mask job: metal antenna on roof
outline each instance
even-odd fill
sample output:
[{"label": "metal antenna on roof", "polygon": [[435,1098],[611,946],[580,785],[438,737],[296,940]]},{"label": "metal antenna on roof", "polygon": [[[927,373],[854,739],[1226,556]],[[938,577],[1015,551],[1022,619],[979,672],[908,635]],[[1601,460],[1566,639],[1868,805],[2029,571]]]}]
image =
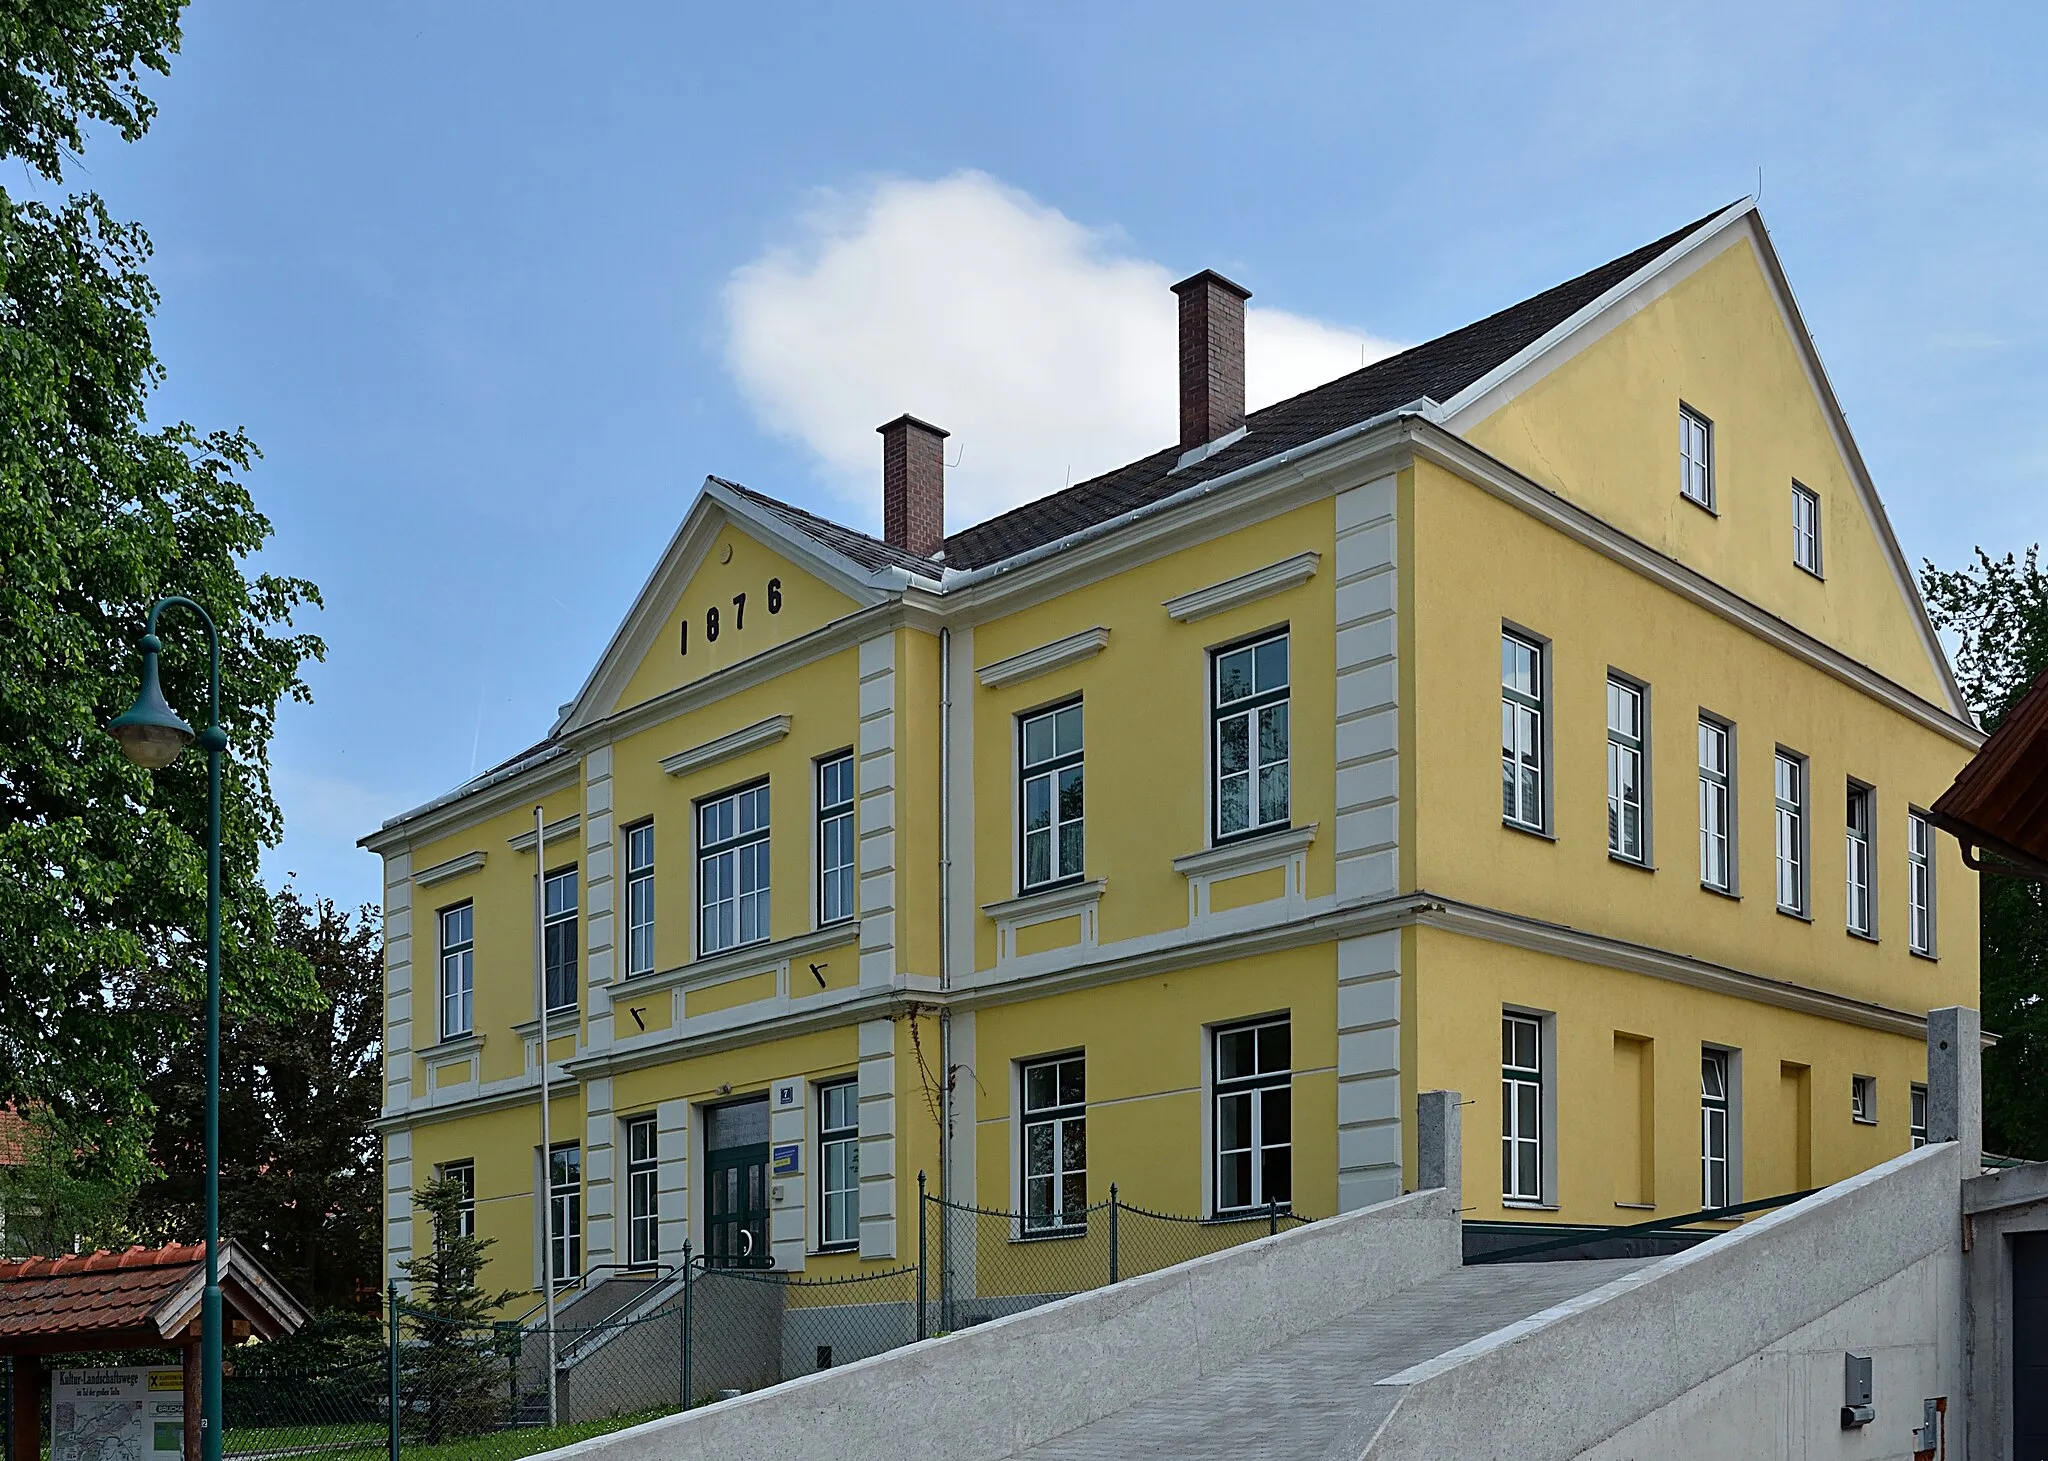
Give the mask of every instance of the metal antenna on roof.
[{"label": "metal antenna on roof", "polygon": [[1755,198],[1755,202],[1760,205],[1763,192],[1763,167],[1760,163],[1758,167],[1758,180]]},{"label": "metal antenna on roof", "polygon": [[946,465],[949,470],[957,467],[964,456],[964,442],[959,443],[959,449],[954,460]]}]

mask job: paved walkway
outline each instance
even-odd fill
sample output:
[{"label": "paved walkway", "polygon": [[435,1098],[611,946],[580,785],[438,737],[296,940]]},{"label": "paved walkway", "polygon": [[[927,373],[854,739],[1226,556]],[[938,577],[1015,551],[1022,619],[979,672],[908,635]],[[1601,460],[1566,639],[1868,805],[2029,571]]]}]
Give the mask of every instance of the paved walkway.
[{"label": "paved walkway", "polygon": [[1633,1271],[1652,1259],[1482,1265],[1462,1268],[1277,1346],[1229,1373],[1177,1388],[1018,1454],[1019,1461],[1290,1461],[1355,1461],[1403,1392],[1400,1387],[1377,1387],[1375,1382]]}]

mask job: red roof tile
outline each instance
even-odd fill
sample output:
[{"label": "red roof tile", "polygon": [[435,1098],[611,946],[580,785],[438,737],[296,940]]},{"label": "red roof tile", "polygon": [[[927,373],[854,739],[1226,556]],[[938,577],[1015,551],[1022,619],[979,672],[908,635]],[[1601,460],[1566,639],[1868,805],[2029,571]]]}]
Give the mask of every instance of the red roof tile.
[{"label": "red roof tile", "polygon": [[32,1155],[32,1132],[28,1121],[11,1106],[0,1106],[0,1167],[12,1167],[24,1165]]},{"label": "red roof tile", "polygon": [[33,1336],[79,1335],[82,1340],[95,1332],[126,1331],[154,1328],[159,1307],[189,1281],[204,1261],[202,1244],[175,1244],[164,1247],[0,1262],[0,1341]]}]

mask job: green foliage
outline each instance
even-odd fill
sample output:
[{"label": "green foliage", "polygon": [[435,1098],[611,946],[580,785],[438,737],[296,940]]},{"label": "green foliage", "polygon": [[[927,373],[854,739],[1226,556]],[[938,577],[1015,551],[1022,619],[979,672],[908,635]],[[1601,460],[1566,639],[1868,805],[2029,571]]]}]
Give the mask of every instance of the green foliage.
[{"label": "green foliage", "polygon": [[[276,951],[304,961],[318,986],[314,1009],[286,1014],[240,1013],[222,1022],[222,1230],[249,1249],[310,1310],[375,1309],[379,1302],[378,1145],[369,1127],[379,1108],[382,969],[381,925],[376,908],[366,906],[352,916],[327,899],[307,902],[289,887],[271,899]],[[159,1173],[138,1194],[133,1222],[158,1242],[197,1233],[203,1217],[203,1056],[198,1005],[188,1002],[174,1023],[185,1040],[145,1084],[158,1115],[149,1154]]]},{"label": "green foliage", "polygon": [[45,1113],[32,1111],[21,1120],[17,1152],[0,1173],[0,1257],[42,1256],[125,1246],[131,1234],[126,1220],[132,1189],[124,1183],[79,1176],[69,1137]]},{"label": "green foliage", "polygon": [[[130,1183],[142,1175],[150,1106],[142,1077],[173,1053],[204,971],[206,764],[195,754],[154,775],[130,766],[102,727],[134,697],[142,617],[155,596],[180,592],[203,604],[223,630],[222,722],[231,742],[224,783],[224,980],[230,1006],[249,1012],[307,1008],[315,993],[304,960],[273,945],[270,901],[258,882],[258,855],[282,830],[269,782],[267,749],[280,699],[307,697],[300,666],[324,652],[318,638],[292,630],[293,612],[319,598],[311,583],[245,569],[272,532],[243,483],[257,453],[242,433],[149,422],[146,402],[162,376],[148,333],[157,295],[144,273],[150,242],[88,193],[49,205],[0,192],[0,645],[0,1014],[0,1102],[42,1110],[68,1138],[82,1176]],[[137,83],[141,70],[163,71],[179,37],[176,0],[0,0],[0,152],[54,181],[93,123],[136,138],[153,114]],[[174,611],[164,619],[164,691],[189,720],[204,715],[206,652],[198,624]]]},{"label": "green foliage", "polygon": [[[1984,1056],[1985,1144],[1989,1150],[2035,1159],[2048,1158],[2048,888],[2033,880],[1988,872],[1980,878],[1981,1002],[1985,1027],[2000,1039]],[[2039,545],[1995,559],[1979,547],[1972,565],[1948,572],[1926,563],[1921,583],[1932,619],[1957,645],[1956,670],[1964,695],[1986,729],[1993,730],[2048,665],[2048,578],[2039,566]]]},{"label": "green foliage", "polygon": [[496,1430],[509,1410],[509,1354],[505,1332],[491,1317],[515,1296],[509,1291],[488,1294],[477,1282],[494,1241],[463,1232],[464,1186],[443,1176],[414,1191],[415,1205],[428,1216],[432,1234],[432,1249],[400,1264],[412,1290],[401,1310],[404,1336],[401,1393],[403,1425],[425,1445]]}]

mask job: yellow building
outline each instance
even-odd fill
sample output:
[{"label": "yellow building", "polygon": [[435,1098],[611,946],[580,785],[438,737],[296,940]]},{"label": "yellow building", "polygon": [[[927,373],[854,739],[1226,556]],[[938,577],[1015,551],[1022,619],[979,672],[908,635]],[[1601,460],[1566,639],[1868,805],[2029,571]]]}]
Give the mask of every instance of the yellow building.
[{"label": "yellow building", "polygon": [[[1348,1210],[1413,1186],[1416,1093],[1466,1092],[1464,1189],[1474,1219],[1619,1224],[1814,1187],[1906,1150],[1918,1119],[1926,1010],[1977,1001],[1975,878],[1922,814],[1979,741],[1754,207],[1744,202],[1475,324],[1247,417],[1243,400],[1243,290],[1210,273],[1180,285],[1181,440],[1119,470],[944,537],[941,432],[907,416],[883,428],[885,542],[710,478],[600,661],[541,745],[364,839],[385,861],[388,948],[387,1263],[415,1251],[410,1188],[434,1171],[467,1173],[501,1284],[539,1277],[537,1188],[552,1192],[564,1272],[709,1254],[832,1275],[916,1258],[917,1173],[954,1199],[1027,1212],[1025,1232],[1058,1235],[1075,1206],[1108,1195],[1179,1213]],[[535,808],[544,808],[553,1161],[540,1154]]]}]

